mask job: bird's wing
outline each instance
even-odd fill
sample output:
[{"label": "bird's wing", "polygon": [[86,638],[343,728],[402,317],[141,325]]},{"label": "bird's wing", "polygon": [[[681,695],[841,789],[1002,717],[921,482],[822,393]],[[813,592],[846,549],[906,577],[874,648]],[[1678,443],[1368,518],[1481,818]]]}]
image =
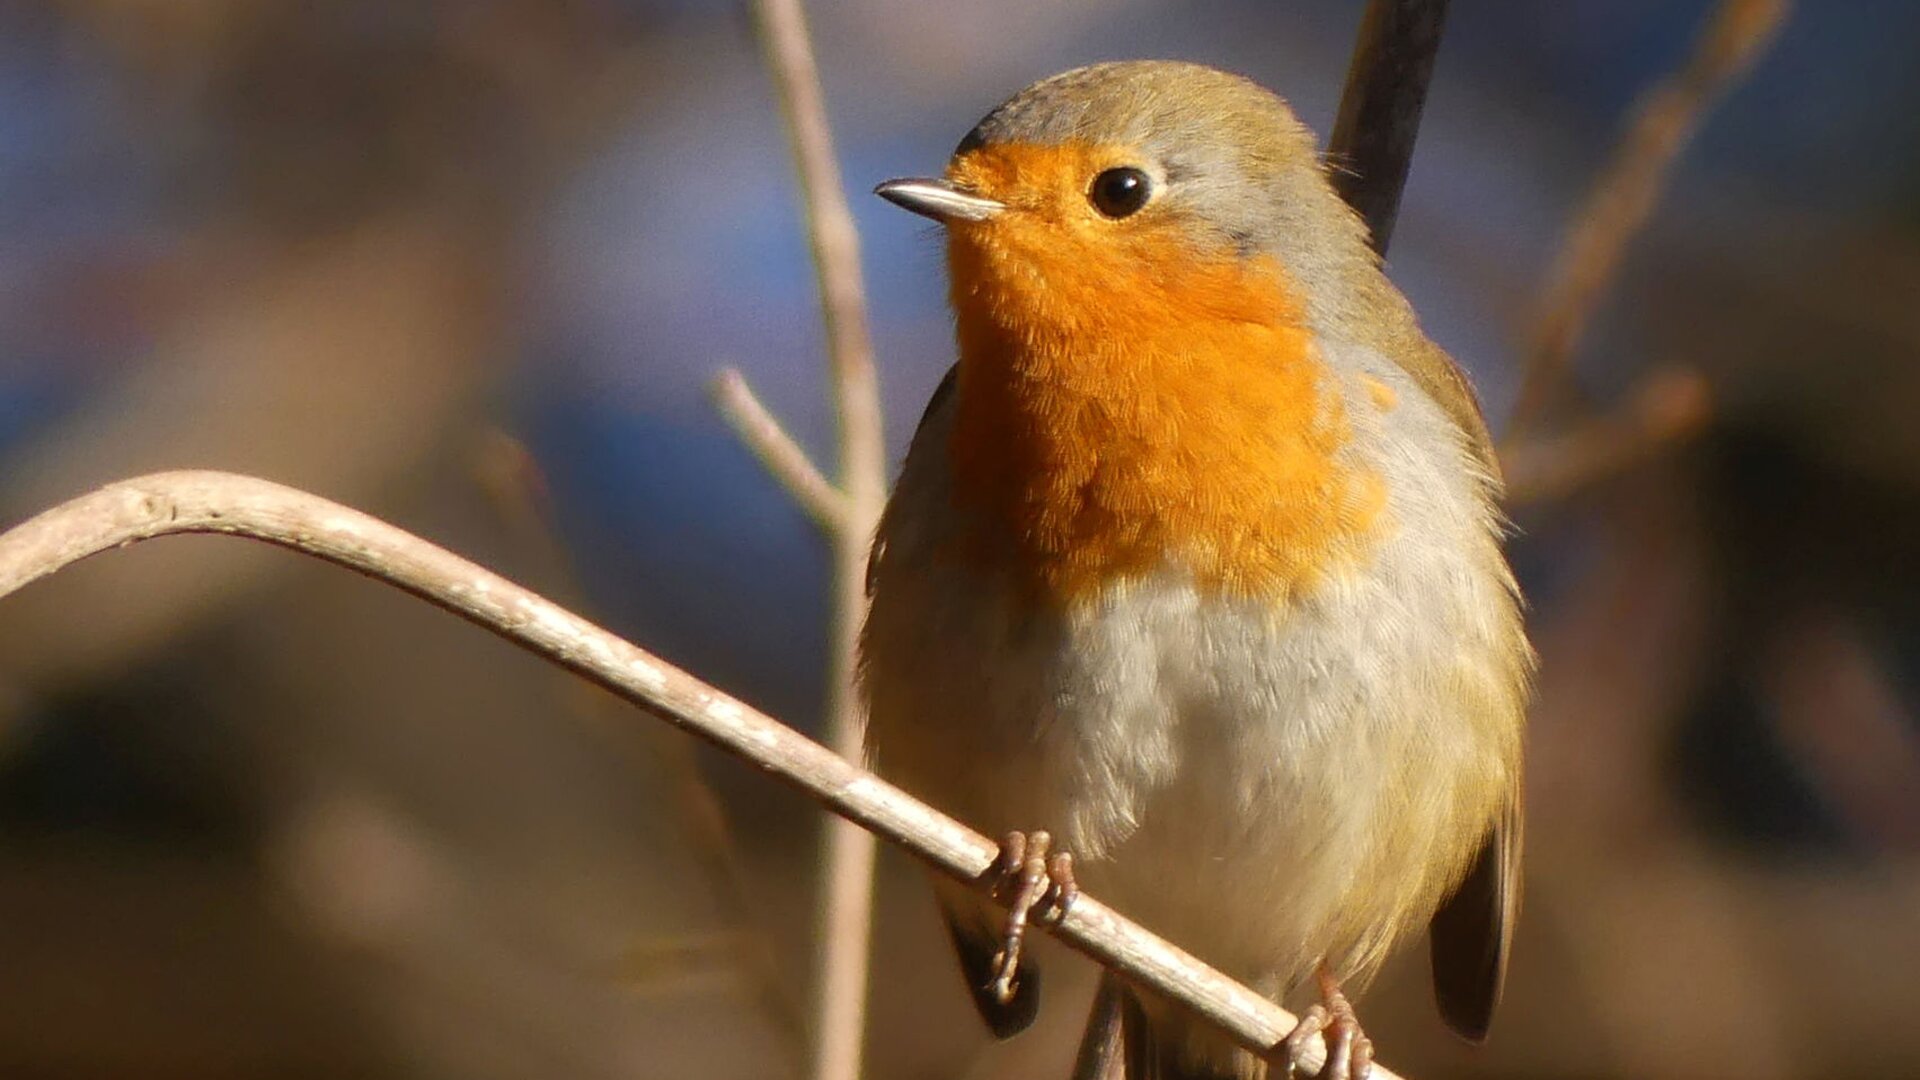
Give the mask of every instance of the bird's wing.
[{"label": "bird's wing", "polygon": [[[928,421],[946,402],[952,395],[956,387],[958,369],[957,365],[949,368],[931,396],[915,431],[913,442],[917,442]],[[865,587],[867,595],[871,596],[875,585],[877,570],[885,550],[884,538],[889,531],[884,523],[875,531],[875,537],[870,547],[865,574]]]},{"label": "bird's wing", "polygon": [[1439,346],[1414,328],[1414,340],[1405,347],[1392,349],[1390,354],[1396,363],[1465,433],[1473,451],[1494,478],[1501,476],[1498,458],[1475,388],[1460,366]]},{"label": "bird's wing", "polygon": [[1501,994],[1519,902],[1523,817],[1522,797],[1517,790],[1513,801],[1488,834],[1466,878],[1435,915],[1430,923],[1430,953],[1436,1000],[1444,1021],[1461,1037],[1476,1043],[1484,1040]]},{"label": "bird's wing", "polygon": [[[1485,1037],[1502,990],[1519,900],[1524,801],[1517,784],[1513,799],[1488,833],[1466,877],[1430,923],[1431,962],[1437,1003],[1446,1023],[1462,1037],[1478,1043]],[[1397,364],[1454,420],[1497,488],[1500,472],[1498,457],[1472,384],[1451,356],[1416,329],[1410,329],[1414,339],[1392,352]]]}]

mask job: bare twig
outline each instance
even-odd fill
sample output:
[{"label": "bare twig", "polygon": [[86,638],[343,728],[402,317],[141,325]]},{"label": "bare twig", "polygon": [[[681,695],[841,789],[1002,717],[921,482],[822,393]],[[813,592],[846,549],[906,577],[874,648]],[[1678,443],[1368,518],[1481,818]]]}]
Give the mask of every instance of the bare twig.
[{"label": "bare twig", "polygon": [[1590,419],[1560,432],[1508,441],[1500,450],[1508,504],[1515,505],[1566,497],[1589,485],[1647,460],[1672,444],[1690,437],[1705,425],[1711,411],[1709,388],[1703,376],[1691,370],[1660,370],[1643,379],[1623,408],[1612,414]]},{"label": "bare twig", "polygon": [[[815,60],[800,0],[758,0],[754,7],[766,59],[776,85],[795,160],[821,293],[822,312],[828,339],[828,357],[844,426],[843,465],[885,454],[864,296],[858,239],[834,151]],[[875,499],[882,496],[883,483],[873,484]]]},{"label": "bare twig", "polygon": [[[178,532],[248,536],[336,563],[416,595],[565,668],[785,780],[849,821],[906,848],[938,871],[988,892],[986,874],[998,858],[998,846],[835,753],[565,609],[469,561],[370,516],[312,495],[262,480],[220,473],[191,471],[158,474],[112,484],[43,513],[0,536],[0,597],[95,553]],[[1136,984],[1181,1004],[1256,1052],[1271,1056],[1297,1019],[1285,1010],[1120,916],[1094,897],[1082,894],[1050,933]],[[1315,1043],[1310,1069],[1323,1060],[1325,1046]],[[1394,1080],[1394,1074],[1376,1064],[1378,1080]]]},{"label": "bare twig", "polygon": [[[754,9],[766,60],[776,86],[793,151],[820,293],[840,447],[840,512],[833,524],[814,512],[834,546],[834,583],[826,713],[828,745],[850,761],[862,753],[864,719],[856,688],[858,638],[866,615],[865,568],[869,546],[885,501],[885,451],[880,400],[865,309],[858,239],[834,152],[819,76],[800,0],[757,0]],[[822,875],[816,935],[816,1023],[813,1080],[857,1080],[861,1073],[871,930],[875,846],[872,835],[830,818],[823,834]],[[810,505],[806,487],[787,480],[803,507]],[[766,433],[781,429],[763,409]]]},{"label": "bare twig", "polygon": [[1654,207],[1674,161],[1698,127],[1705,112],[1751,65],[1786,19],[1788,0],[1723,0],[1702,31],[1688,63],[1647,95],[1606,169],[1596,181],[1557,258],[1527,345],[1522,379],[1509,430],[1517,436],[1536,430],[1563,401],[1572,353],[1601,296],[1615,276],[1625,250]]},{"label": "bare twig", "polygon": [[740,974],[739,956],[759,946],[743,940],[743,931],[730,929],[716,932],[676,934],[635,940],[626,949],[621,959],[620,973],[624,990],[638,994],[657,997],[670,997],[699,988],[736,981]]},{"label": "bare twig", "polygon": [[1411,161],[1412,152],[1446,14],[1447,0],[1371,0],[1363,17],[1328,151],[1332,180],[1340,195],[1367,221],[1374,250],[1383,254],[1388,246]]},{"label": "bare twig", "polygon": [[1069,1080],[1117,1080],[1124,1072],[1122,1061],[1124,1036],[1122,1012],[1121,986],[1115,975],[1103,972],[1094,998]]},{"label": "bare twig", "polygon": [[1909,853],[1920,851],[1920,745],[1914,713],[1856,623],[1831,611],[1816,611],[1794,619],[1772,647],[1779,661],[1768,665],[1764,683],[1773,707],[1761,711],[1801,769],[1815,782],[1823,799],[1854,832],[1870,841],[1878,851]]},{"label": "bare twig", "polygon": [[[780,973],[778,960],[762,914],[752,899],[756,895],[723,803],[703,772],[693,744],[677,732],[647,724],[637,731],[615,719],[619,704],[572,679],[565,679],[563,702],[598,728],[637,734],[645,757],[667,777],[667,793],[678,812],[688,852],[698,866],[730,931],[716,939],[728,946],[766,1018],[784,1043],[786,1074],[797,1076],[806,1057],[805,1011]],[[488,434],[475,456],[475,477],[494,507],[535,559],[545,580],[540,587],[578,608],[586,596],[552,519],[545,478],[526,446],[497,430]],[[659,966],[636,952],[629,969],[636,974]]]},{"label": "bare twig", "polygon": [[726,368],[714,379],[713,391],[717,407],[741,439],[820,529],[832,533],[845,527],[848,515],[847,498],[821,473],[805,452],[756,396],[737,369]]}]

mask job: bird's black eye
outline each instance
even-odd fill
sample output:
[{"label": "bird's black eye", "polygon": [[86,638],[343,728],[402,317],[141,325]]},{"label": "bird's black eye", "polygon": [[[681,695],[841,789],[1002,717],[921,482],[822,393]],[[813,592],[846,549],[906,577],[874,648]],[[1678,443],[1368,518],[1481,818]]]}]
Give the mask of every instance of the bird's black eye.
[{"label": "bird's black eye", "polygon": [[1138,168],[1118,167],[1103,171],[1094,178],[1089,195],[1090,200],[1098,211],[1110,218],[1124,218],[1140,210],[1147,202],[1151,193],[1151,181],[1147,174]]}]

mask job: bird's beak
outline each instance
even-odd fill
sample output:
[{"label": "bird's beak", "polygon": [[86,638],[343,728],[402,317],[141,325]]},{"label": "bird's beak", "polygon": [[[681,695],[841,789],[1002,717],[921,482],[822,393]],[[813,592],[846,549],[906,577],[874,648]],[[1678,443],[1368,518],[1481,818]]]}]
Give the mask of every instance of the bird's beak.
[{"label": "bird's beak", "polygon": [[915,178],[890,180],[880,184],[874,190],[877,195],[905,209],[940,222],[962,221],[977,222],[992,218],[1005,209],[1005,204],[969,193],[942,179]]}]

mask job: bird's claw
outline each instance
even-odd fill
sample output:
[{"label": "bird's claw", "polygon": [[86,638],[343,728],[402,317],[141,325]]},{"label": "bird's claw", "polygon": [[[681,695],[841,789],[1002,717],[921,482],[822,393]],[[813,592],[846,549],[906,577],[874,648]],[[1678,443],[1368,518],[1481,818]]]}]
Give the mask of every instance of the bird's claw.
[{"label": "bird's claw", "polygon": [[[1311,1006],[1281,1044],[1287,1079],[1310,1075],[1315,1080],[1368,1080],[1373,1062],[1373,1046],[1362,1030],[1353,1007],[1334,979],[1323,968],[1319,977],[1324,1003]],[[1326,1057],[1318,1072],[1306,1072],[1307,1050],[1316,1035],[1324,1035]]]},{"label": "bird's claw", "polygon": [[996,878],[992,893],[997,898],[1010,897],[1010,909],[1001,948],[995,955],[989,990],[1002,1004],[1012,1001],[1016,991],[1019,966],[1029,920],[1036,918],[1047,924],[1057,924],[1066,914],[1079,892],[1073,874],[1071,854],[1064,851],[1050,852],[1052,838],[1048,832],[1039,829],[1030,833],[1010,832],[1003,841],[1000,858],[991,872]]}]

